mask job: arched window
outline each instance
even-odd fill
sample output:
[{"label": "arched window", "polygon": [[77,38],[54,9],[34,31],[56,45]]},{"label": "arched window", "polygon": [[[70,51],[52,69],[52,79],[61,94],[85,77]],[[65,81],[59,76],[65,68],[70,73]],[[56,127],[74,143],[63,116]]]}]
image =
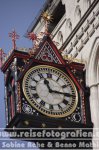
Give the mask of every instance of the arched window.
[{"label": "arched window", "polygon": [[66,24],[66,28],[68,28],[71,33],[72,29],[72,24],[70,19],[71,18],[67,19]]},{"label": "arched window", "polygon": [[78,4],[80,0],[77,0],[77,2]]},{"label": "arched window", "polygon": [[59,31],[57,37],[59,44],[63,44],[63,36],[62,31]]},{"label": "arched window", "polygon": [[69,17],[66,21],[66,37],[70,36],[69,35],[72,31],[72,26],[71,19]]},{"label": "arched window", "polygon": [[87,0],[88,6],[88,8],[91,4],[91,0]]},{"label": "arched window", "polygon": [[91,1],[93,0],[83,0],[83,7],[84,13],[87,11],[91,4]]},{"label": "arched window", "polygon": [[74,18],[75,16],[75,21],[76,23],[80,21],[81,17],[81,10],[79,5],[77,5],[75,11]]}]

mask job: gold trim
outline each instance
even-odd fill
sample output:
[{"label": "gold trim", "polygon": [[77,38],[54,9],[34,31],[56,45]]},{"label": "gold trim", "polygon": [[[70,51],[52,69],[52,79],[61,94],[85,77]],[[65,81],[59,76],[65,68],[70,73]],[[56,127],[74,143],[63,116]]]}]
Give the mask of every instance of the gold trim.
[{"label": "gold trim", "polygon": [[[69,77],[69,76],[59,69],[51,66],[45,65],[39,65],[35,67],[33,67],[30,69],[28,71],[25,75],[23,79],[22,88],[23,88],[23,92],[27,100],[31,105],[33,107],[40,112],[45,115],[49,116],[50,117],[54,117],[59,118],[68,116],[73,113],[77,106],[78,102],[78,94],[75,86],[73,82]],[[33,104],[33,103],[28,96],[26,92],[25,83],[30,73],[34,70],[39,69],[40,68],[47,68],[55,70],[62,74],[65,78],[66,76],[66,78],[70,83],[72,86],[72,87],[74,90],[76,97],[74,100],[73,98],[74,102],[74,103],[71,110],[71,107],[70,110],[67,111],[69,112],[64,112],[64,114],[56,115],[58,114],[49,114],[43,111]]]},{"label": "gold trim", "polygon": [[24,66],[20,66],[22,67],[18,67],[18,70],[21,72],[25,71],[24,70]]},{"label": "gold trim", "polygon": [[68,61],[70,63],[75,62],[83,64],[87,64],[85,63],[87,62],[81,59],[78,59],[68,55],[69,54],[65,55],[62,55],[63,59]]},{"label": "gold trim", "polygon": [[43,12],[41,16],[45,21],[47,21],[52,22],[53,18],[52,15],[49,14],[47,10],[46,12]]},{"label": "gold trim", "polygon": [[21,94],[20,87],[20,83],[18,81],[17,85],[18,97],[18,98],[17,111],[20,112],[21,112]]}]

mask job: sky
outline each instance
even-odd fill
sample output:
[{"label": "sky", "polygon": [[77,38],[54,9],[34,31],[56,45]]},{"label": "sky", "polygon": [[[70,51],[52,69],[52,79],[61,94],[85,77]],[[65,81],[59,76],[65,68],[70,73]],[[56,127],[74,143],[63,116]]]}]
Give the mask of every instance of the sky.
[{"label": "sky", "polygon": [[[32,46],[32,42],[28,39],[24,37],[25,34],[28,28],[32,22],[38,14],[41,8],[43,7],[44,3],[47,0],[0,0],[0,48],[2,48],[3,49],[5,53],[7,53],[11,50],[12,46],[12,42],[10,37],[9,37],[8,33],[12,32],[13,29],[15,29],[15,30],[20,37],[16,42],[16,46],[20,48],[24,48],[23,47],[27,48],[31,48]],[[4,76],[2,72],[0,70],[0,128],[5,128],[6,124],[5,119],[5,110],[4,93]]]}]

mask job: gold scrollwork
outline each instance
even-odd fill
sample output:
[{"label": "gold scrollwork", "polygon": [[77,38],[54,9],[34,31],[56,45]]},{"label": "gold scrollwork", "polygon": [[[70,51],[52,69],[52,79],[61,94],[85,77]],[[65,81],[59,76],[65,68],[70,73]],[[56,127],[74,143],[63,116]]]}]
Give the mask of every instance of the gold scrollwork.
[{"label": "gold scrollwork", "polygon": [[18,99],[17,110],[19,112],[21,112],[21,94],[20,87],[20,83],[18,81],[17,86]]},{"label": "gold scrollwork", "polygon": [[18,70],[21,72],[25,71],[24,70],[24,66],[20,66],[22,67],[18,67]]}]

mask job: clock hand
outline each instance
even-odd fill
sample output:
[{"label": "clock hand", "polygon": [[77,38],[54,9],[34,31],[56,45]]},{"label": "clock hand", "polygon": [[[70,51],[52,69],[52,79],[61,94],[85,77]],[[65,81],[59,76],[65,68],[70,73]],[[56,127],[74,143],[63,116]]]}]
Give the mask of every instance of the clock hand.
[{"label": "clock hand", "polygon": [[46,84],[48,88],[50,93],[52,93],[63,94],[65,96],[69,97],[73,97],[75,96],[69,93],[63,93],[59,91],[52,90],[49,85],[49,81],[45,79],[44,80],[44,84]]},{"label": "clock hand", "polygon": [[44,84],[48,86],[47,87],[50,93],[52,92],[52,91],[49,85],[49,81],[45,79],[44,80]]},{"label": "clock hand", "polygon": [[49,85],[49,81],[45,79],[44,80],[44,84]]},{"label": "clock hand", "polygon": [[75,96],[69,93],[63,93],[59,91],[52,90],[51,92],[54,93],[52,92],[59,94],[63,94],[65,96],[69,97],[73,97]]}]

